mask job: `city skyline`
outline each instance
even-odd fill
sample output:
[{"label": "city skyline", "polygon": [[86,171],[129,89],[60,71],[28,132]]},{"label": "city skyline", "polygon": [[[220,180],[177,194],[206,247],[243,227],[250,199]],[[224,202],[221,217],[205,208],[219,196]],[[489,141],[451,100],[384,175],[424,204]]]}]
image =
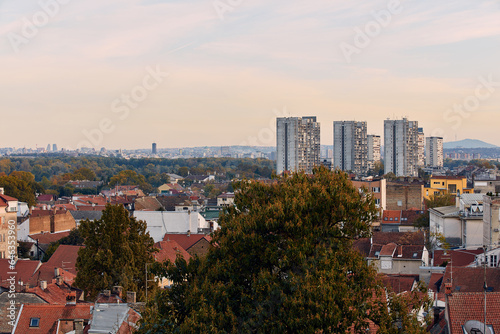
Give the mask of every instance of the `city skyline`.
[{"label": "city skyline", "polygon": [[[442,136],[445,142],[469,138],[474,138],[498,145],[494,126],[500,119],[496,106],[500,103],[500,76],[496,64],[500,51],[500,3],[496,1],[460,1],[450,4],[430,2],[378,1],[371,2],[311,1],[304,3],[246,1],[193,1],[189,3],[156,0],[136,1],[78,2],[49,0],[40,2],[0,1],[0,32],[2,36],[0,59],[4,65],[1,96],[3,112],[16,126],[3,127],[0,137],[1,147],[44,147],[50,142],[62,147],[74,147],[86,140],[96,148],[147,148],[155,141],[159,147],[246,145],[275,146],[274,122],[276,118],[314,114],[323,125],[340,120],[367,120],[369,134],[383,135],[383,119],[406,118],[419,121],[428,136]],[[333,128],[324,126],[321,145],[332,145]],[[86,133],[99,145],[94,145]]]}]

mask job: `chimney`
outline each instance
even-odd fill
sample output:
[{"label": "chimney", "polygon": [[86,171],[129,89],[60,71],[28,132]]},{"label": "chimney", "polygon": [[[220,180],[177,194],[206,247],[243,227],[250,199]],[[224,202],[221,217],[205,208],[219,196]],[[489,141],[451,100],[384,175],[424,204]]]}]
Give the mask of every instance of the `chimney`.
[{"label": "chimney", "polygon": [[128,291],[127,292],[127,303],[136,303],[136,292]]},{"label": "chimney", "polygon": [[445,283],[445,293],[446,295],[450,295],[451,293],[452,288],[452,284],[450,283]]},{"label": "chimney", "polygon": [[40,281],[40,287],[42,290],[46,290],[47,288],[47,281]]},{"label": "chimney", "polygon": [[82,319],[75,319],[74,322],[74,328],[75,334],[83,334],[84,328],[84,320]]},{"label": "chimney", "polygon": [[66,297],[66,305],[76,305],[77,302],[76,293],[75,291],[71,291]]},{"label": "chimney", "polygon": [[59,268],[55,267],[54,270],[54,277],[56,278],[60,276],[60,272]]},{"label": "chimney", "polygon": [[24,288],[25,292],[29,292],[29,287],[30,289],[29,283],[25,283],[24,286]]},{"label": "chimney", "polygon": [[0,195],[4,195],[4,188],[2,187],[0,187]]},{"label": "chimney", "polygon": [[60,286],[64,284],[64,281],[62,276],[58,276],[57,278],[56,276],[56,283],[59,287]]},{"label": "chimney", "polygon": [[190,237],[191,233],[191,232],[189,229],[187,232],[187,236]]},{"label": "chimney", "polygon": [[121,286],[113,286],[113,294],[117,295],[121,300],[122,297],[123,287]]},{"label": "chimney", "polygon": [[104,296],[109,297],[111,296],[111,291],[109,290],[103,290],[103,292]]}]

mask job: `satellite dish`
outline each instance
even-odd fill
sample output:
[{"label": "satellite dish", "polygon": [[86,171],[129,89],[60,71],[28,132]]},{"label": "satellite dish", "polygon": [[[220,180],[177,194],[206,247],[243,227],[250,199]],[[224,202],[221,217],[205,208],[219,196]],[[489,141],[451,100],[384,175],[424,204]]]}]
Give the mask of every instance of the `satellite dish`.
[{"label": "satellite dish", "polygon": [[466,333],[471,334],[492,334],[492,333],[488,327],[486,327],[486,333],[483,332],[485,328],[485,326],[482,322],[474,320],[470,320],[465,323],[464,328],[466,332]]}]

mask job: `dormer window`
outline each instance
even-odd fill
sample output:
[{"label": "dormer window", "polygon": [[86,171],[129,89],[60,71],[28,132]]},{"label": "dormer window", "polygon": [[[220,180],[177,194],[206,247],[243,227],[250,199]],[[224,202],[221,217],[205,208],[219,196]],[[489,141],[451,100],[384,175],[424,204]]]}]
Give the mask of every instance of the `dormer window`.
[{"label": "dormer window", "polygon": [[39,322],[40,318],[30,318],[30,326],[28,327],[39,327]]},{"label": "dormer window", "polygon": [[413,253],[413,258],[418,258],[418,253],[416,252]]}]

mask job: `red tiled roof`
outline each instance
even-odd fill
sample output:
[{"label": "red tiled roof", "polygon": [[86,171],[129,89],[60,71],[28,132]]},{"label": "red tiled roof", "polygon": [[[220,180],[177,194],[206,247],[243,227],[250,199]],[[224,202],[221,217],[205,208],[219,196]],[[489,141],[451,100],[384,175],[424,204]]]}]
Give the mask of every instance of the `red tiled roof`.
[{"label": "red tiled roof", "polygon": [[411,292],[415,283],[419,280],[419,275],[385,275],[382,277],[382,281],[386,287],[390,288],[390,291],[394,292],[397,294],[404,292]]},{"label": "red tiled roof", "polygon": [[186,234],[165,234],[164,238],[163,239],[164,241],[173,240],[177,242],[184,250],[187,250],[202,239],[204,238],[208,241],[212,240],[211,239],[210,237],[203,234],[192,234],[189,236]]},{"label": "red tiled roof", "polygon": [[[452,292],[482,292],[483,290],[485,271],[483,267],[457,267],[448,265],[443,279],[443,283],[452,282]],[[486,277],[487,287],[492,289],[494,293],[500,291],[500,268],[486,268]]]},{"label": "red tiled roof", "polygon": [[[459,334],[463,333],[462,327],[467,321],[474,320],[484,323],[484,293],[480,292],[481,293],[454,293],[448,296],[449,316],[450,322],[449,326],[450,334]],[[486,293],[486,324],[492,326],[495,333],[500,333],[500,292],[494,292],[492,293]]]},{"label": "red tiled roof", "polygon": [[38,286],[41,281],[45,281],[49,283],[53,282],[55,278],[55,269],[58,268],[59,270],[59,274],[67,284],[72,285],[76,277],[76,275],[69,272],[61,268],[56,267],[46,264],[48,263],[43,263],[28,281],[29,285],[33,287]]},{"label": "red tiled roof", "polygon": [[53,242],[55,242],[69,235],[71,231],[64,231],[66,232],[48,233],[42,233],[29,235],[29,237],[36,241],[37,239],[39,243],[40,244],[49,244]]},{"label": "red tiled roof", "polygon": [[[16,283],[23,282],[23,284],[28,282],[29,280],[42,263],[40,261],[24,260],[18,260],[15,265],[13,270],[10,269],[9,259],[0,259],[0,285],[7,288],[7,285],[10,285],[8,281],[6,281],[11,275],[16,277]],[[20,285],[15,288],[19,291]],[[14,273],[16,274],[9,274]]]},{"label": "red tiled roof", "polygon": [[68,286],[66,284],[58,285],[56,283],[52,283],[48,282],[46,290],[41,289],[39,286],[31,288],[29,288],[26,292],[35,294],[44,300],[49,304],[53,305],[55,304],[62,305],[66,304],[67,300],[67,296],[72,292],[72,289]]},{"label": "red tiled roof", "polygon": [[[41,304],[43,305],[25,304],[22,308],[21,312],[18,318],[17,326],[14,333],[25,334],[25,333],[56,334],[57,332],[57,326],[59,319],[79,319],[90,320],[91,316],[90,312],[91,304],[71,305],[49,305]],[[39,318],[39,328],[30,327],[30,318]]]},{"label": "red tiled roof", "polygon": [[37,197],[37,201],[40,202],[49,202],[54,201],[54,197],[56,196],[49,194],[42,194]]},{"label": "red tiled roof", "polygon": [[9,201],[18,201],[18,199],[5,195],[0,195],[0,206],[4,207],[7,206]]},{"label": "red tiled roof", "polygon": [[440,266],[445,263],[449,263],[451,259],[453,262],[453,267],[462,267],[467,266],[475,261],[475,256],[483,253],[483,249],[479,249],[475,250],[463,250],[465,251],[457,250],[434,250],[434,266]]},{"label": "red tiled roof", "polygon": [[69,272],[75,275],[77,274],[76,267],[76,261],[78,257],[78,251],[85,246],[61,245],[60,245],[54,253],[46,264],[55,267],[63,268]]},{"label": "red tiled roof", "polygon": [[390,256],[392,257],[397,247],[397,245],[393,243],[391,243],[381,247],[380,254],[378,255],[383,256]]},{"label": "red tiled roof", "polygon": [[425,245],[424,237],[424,233],[420,231],[418,232],[408,232],[404,233],[396,232],[374,232],[372,239],[374,244],[379,244],[384,245],[392,242],[401,245]]},{"label": "red tiled roof", "polygon": [[77,209],[77,207],[73,204],[55,204],[54,207],[65,210],[76,211]]},{"label": "red tiled roof", "polygon": [[168,260],[172,262],[176,261],[177,255],[181,255],[187,262],[192,256],[184,249],[174,240],[170,240],[168,241],[163,241],[155,243],[154,247],[159,249],[159,253],[158,251],[154,256],[156,261],[162,263]]},{"label": "red tiled roof", "polygon": [[433,290],[435,292],[440,291],[441,284],[440,281],[444,277],[444,273],[432,273],[431,276],[428,288],[431,290]]},{"label": "red tiled roof", "polygon": [[385,224],[400,224],[401,222],[401,211],[399,210],[384,210],[383,213],[382,223]]}]

